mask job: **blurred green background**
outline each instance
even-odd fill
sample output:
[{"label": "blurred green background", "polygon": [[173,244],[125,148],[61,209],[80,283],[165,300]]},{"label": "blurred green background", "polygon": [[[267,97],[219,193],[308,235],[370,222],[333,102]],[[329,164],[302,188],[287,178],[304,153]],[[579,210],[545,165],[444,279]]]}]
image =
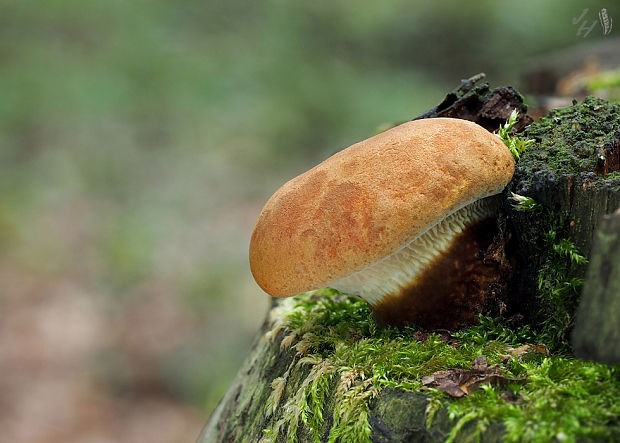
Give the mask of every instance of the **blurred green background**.
[{"label": "blurred green background", "polygon": [[365,0],[309,1],[188,0],[24,1],[0,2],[0,429],[8,442],[124,441],[193,441],[234,376],[267,309],[269,298],[253,283],[246,257],[252,226],[264,202],[281,184],[343,147],[370,136],[382,123],[408,120],[435,105],[462,79],[484,71],[493,85],[518,84],[529,59],[572,46],[608,39],[599,25],[584,39],[571,21],[589,7],[585,19],[594,22],[601,7],[620,17],[609,2],[567,0],[390,2]]}]

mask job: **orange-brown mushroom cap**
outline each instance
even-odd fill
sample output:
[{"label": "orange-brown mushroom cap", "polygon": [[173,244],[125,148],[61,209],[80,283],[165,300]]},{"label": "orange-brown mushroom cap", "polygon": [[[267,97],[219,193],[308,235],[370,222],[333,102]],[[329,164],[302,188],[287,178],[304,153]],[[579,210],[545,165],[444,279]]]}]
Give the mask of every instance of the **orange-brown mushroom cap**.
[{"label": "orange-brown mushroom cap", "polygon": [[251,270],[256,281],[264,291],[275,297],[284,297],[331,285],[384,261],[460,210],[481,199],[501,192],[514,173],[514,160],[511,153],[499,138],[471,121],[447,118],[434,118],[408,122],[344,149],[313,168],[286,183],[268,200],[259,216],[251,238],[249,255]]}]

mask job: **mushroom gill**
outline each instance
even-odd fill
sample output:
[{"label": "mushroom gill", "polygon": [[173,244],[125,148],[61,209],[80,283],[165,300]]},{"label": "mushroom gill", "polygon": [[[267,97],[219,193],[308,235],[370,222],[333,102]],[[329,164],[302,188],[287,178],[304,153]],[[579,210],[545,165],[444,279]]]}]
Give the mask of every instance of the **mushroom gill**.
[{"label": "mushroom gill", "polygon": [[430,329],[441,328],[453,329],[476,322],[478,313],[482,312],[488,303],[488,297],[493,294],[493,283],[500,284],[499,261],[485,259],[485,252],[492,243],[497,231],[497,215],[501,201],[498,195],[475,201],[453,212],[414,238],[398,250],[359,271],[333,282],[329,286],[342,292],[361,297],[371,305],[378,320],[382,323],[401,326],[413,323]]}]

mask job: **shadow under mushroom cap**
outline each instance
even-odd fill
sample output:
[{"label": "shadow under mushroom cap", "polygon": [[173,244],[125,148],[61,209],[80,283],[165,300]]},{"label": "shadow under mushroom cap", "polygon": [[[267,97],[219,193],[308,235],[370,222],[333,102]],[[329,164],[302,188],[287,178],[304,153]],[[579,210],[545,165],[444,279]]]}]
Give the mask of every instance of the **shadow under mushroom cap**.
[{"label": "shadow under mushroom cap", "polygon": [[485,254],[498,232],[496,219],[501,201],[498,197],[490,197],[476,201],[451,214],[399,250],[382,260],[362,270],[328,285],[334,289],[363,298],[371,305],[379,323],[401,326],[414,323],[429,329],[457,329],[462,326],[474,324],[477,320],[477,314],[483,312],[488,304],[489,290],[494,283],[500,284],[499,261],[487,259]]}]

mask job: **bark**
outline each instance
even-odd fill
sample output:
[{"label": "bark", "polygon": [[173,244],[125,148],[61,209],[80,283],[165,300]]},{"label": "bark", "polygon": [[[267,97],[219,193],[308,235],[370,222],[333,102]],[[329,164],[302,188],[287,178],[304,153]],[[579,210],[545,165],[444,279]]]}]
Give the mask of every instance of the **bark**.
[{"label": "bark", "polygon": [[[513,286],[515,290],[513,310],[529,320],[538,313],[540,306],[536,299],[530,296],[537,293],[539,272],[549,257],[549,248],[545,236],[553,226],[560,237],[569,239],[576,246],[579,253],[587,258],[591,255],[592,244],[596,227],[601,217],[611,212],[620,205],[620,191],[608,188],[589,188],[584,180],[569,174],[557,177],[541,179],[534,190],[525,194],[542,205],[548,211],[543,215],[519,212],[510,207],[507,209],[512,232],[514,236],[515,266],[517,270]],[[583,278],[587,268],[585,264],[576,267],[570,277]]]},{"label": "bark", "polygon": [[519,112],[519,119],[514,132],[519,132],[533,120],[527,114],[527,109],[520,94],[511,87],[502,87],[491,90],[488,83],[484,82],[485,74],[478,74],[468,79],[461,81],[461,85],[447,95],[439,105],[424,113],[414,119],[442,117],[458,118],[472,121],[492,132],[496,131],[503,124],[507,121],[511,113],[516,108]]},{"label": "bark", "polygon": [[[581,252],[588,255],[595,227],[601,215],[611,212],[611,205],[620,206],[620,192],[614,189],[587,187],[585,181],[568,174],[559,177],[541,176],[528,181],[528,188],[524,190],[521,186],[526,174],[536,174],[531,170],[524,170],[517,174],[511,188],[532,195],[548,213],[545,217],[515,211],[507,201],[505,210],[511,239],[507,246],[517,271],[515,285],[513,314],[527,321],[527,311],[533,311],[536,305],[533,299],[536,289],[539,268],[546,255],[540,233],[547,230],[551,224],[578,245]],[[250,353],[228,391],[211,416],[199,441],[214,442],[259,441],[263,435],[263,430],[272,426],[276,419],[265,406],[272,391],[272,382],[290,369],[280,405],[295,393],[311,369],[307,366],[291,365],[296,354],[290,347],[280,346],[285,335],[284,331],[272,330],[277,322],[277,310],[273,309],[254,340]],[[453,424],[444,408],[438,412],[430,428],[426,427],[426,408],[429,398],[423,394],[407,392],[399,389],[384,388],[370,404],[369,422],[372,428],[372,440],[378,442],[422,441],[426,442],[445,441]],[[521,110],[518,131],[532,121],[527,115],[520,95],[511,88],[490,89],[479,75],[463,82],[461,86],[446,96],[443,103],[417,118],[444,116],[472,120],[493,131],[506,121],[514,108]],[[320,433],[322,441],[326,441],[332,424],[331,419],[334,407],[336,383],[331,384],[331,393],[326,396],[322,413],[325,420]],[[482,441],[500,441],[505,427],[499,423],[490,424],[482,437]],[[610,298],[616,286],[610,285],[596,289],[596,283],[592,283],[591,298]],[[475,438],[472,433],[475,423],[469,423],[458,433],[457,442]],[[617,252],[620,248],[616,245],[616,252],[607,258],[616,260],[612,272],[619,272],[620,256]],[[297,434],[300,441],[312,441],[311,435],[301,426]],[[590,280],[598,281],[598,273],[604,271],[591,271]],[[615,297],[616,312],[620,312],[620,301]],[[620,330],[616,327],[612,332],[617,339]],[[613,317],[609,316],[609,324],[613,324]],[[576,272],[584,273],[585,267]]]},{"label": "bark", "polygon": [[[598,99],[588,99],[580,107],[589,118],[579,113],[564,113],[560,110],[551,111],[548,119],[554,123],[545,130],[540,130],[540,125],[532,125],[524,131],[522,137],[535,140],[535,147],[525,153],[517,165],[514,176],[508,187],[508,191],[533,198],[540,208],[532,212],[520,212],[507,200],[506,208],[510,230],[513,237],[512,244],[508,246],[515,261],[514,302],[511,307],[528,321],[541,322],[549,307],[542,307],[536,298],[540,277],[545,277],[541,272],[553,257],[553,251],[547,237],[550,231],[555,232],[557,239],[566,239],[575,245],[578,252],[586,258],[590,257],[595,230],[602,216],[613,212],[620,204],[620,177],[617,173],[620,168],[620,131],[612,132],[604,142],[599,141],[599,128],[608,128],[606,119],[617,119],[618,107],[607,109],[612,106]],[[580,279],[584,277],[587,264],[572,266],[565,277]],[[562,159],[557,159],[557,150],[566,149]],[[556,152],[544,150],[544,146],[551,146]],[[600,113],[597,106],[607,106]],[[557,162],[554,168],[550,165],[553,161]],[[580,124],[588,128],[583,131]],[[572,322],[572,314],[567,322]]]},{"label": "bark", "polygon": [[[280,345],[285,334],[282,330],[271,339],[265,336],[273,325],[272,321],[266,320],[255,338],[247,358],[238,372],[231,386],[212,414],[199,441],[204,442],[231,442],[242,441],[257,442],[262,438],[263,431],[270,423],[270,417],[266,413],[264,407],[271,392],[271,384],[274,379],[283,375],[294,358],[294,352],[290,348],[280,353]],[[302,381],[304,377],[293,375],[292,380]]]},{"label": "bark", "polygon": [[576,324],[573,334],[573,341],[576,355],[580,358],[599,361],[611,364],[620,363],[620,296],[620,209],[612,215],[603,217],[600,226],[597,231],[590,264],[582,295],[582,301],[578,310]]}]

